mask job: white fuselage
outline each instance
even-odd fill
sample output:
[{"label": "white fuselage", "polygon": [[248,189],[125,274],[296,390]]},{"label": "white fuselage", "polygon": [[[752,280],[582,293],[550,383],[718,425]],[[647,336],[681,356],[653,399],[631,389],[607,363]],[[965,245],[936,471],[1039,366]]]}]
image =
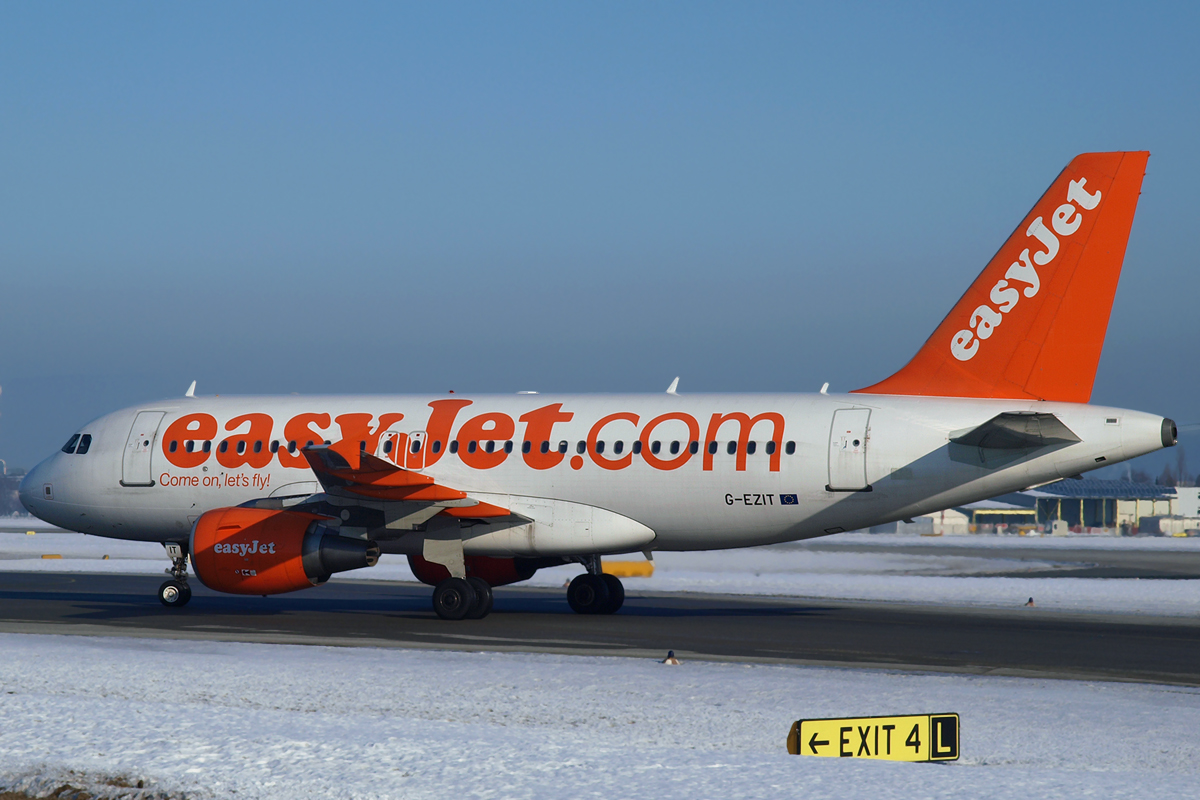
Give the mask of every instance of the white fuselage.
[{"label": "white fuselage", "polygon": [[[1069,403],[850,394],[520,395],[207,397],[145,404],[104,416],[79,430],[92,438],[87,454],[59,452],[37,466],[22,483],[21,500],[38,517],[70,530],[122,539],[182,542],[203,512],[270,496],[309,495],[320,491],[313,473],[287,445],[357,438],[373,453],[383,430],[422,432],[425,463],[414,465],[442,484],[537,519],[540,509],[591,507],[618,515],[650,529],[649,540],[597,539],[585,547],[548,536],[519,548],[463,533],[467,553],[552,555],[556,552],[719,549],[803,539],[911,517],[1029,487],[1163,448],[1162,417],[1145,413]],[[1054,414],[1082,441],[1034,451],[983,451],[949,441],[1003,412],[1037,411]],[[459,400],[455,413],[437,420],[431,403]],[[203,420],[185,434],[184,418]],[[736,413],[756,422],[745,431]]]}]

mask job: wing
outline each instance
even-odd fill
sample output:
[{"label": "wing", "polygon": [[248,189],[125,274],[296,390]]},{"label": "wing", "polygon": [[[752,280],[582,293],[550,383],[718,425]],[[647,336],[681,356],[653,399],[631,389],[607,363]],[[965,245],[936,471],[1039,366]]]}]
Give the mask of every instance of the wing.
[{"label": "wing", "polygon": [[515,516],[508,509],[471,498],[466,492],[439,484],[431,476],[401,467],[381,458],[359,451],[352,451],[347,458],[345,449],[334,445],[316,445],[304,448],[302,452],[327,495],[353,500],[382,502],[388,505],[398,503],[419,507],[405,510],[422,514],[427,519],[439,513],[450,517],[483,519]]}]

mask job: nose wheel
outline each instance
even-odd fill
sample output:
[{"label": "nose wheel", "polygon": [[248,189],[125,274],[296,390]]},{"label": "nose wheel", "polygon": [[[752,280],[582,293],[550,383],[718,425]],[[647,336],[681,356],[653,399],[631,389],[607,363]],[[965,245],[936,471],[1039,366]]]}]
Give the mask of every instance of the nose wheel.
[{"label": "nose wheel", "polygon": [[178,543],[165,543],[164,546],[172,562],[172,566],[168,571],[172,578],[161,585],[158,593],[161,604],[169,608],[178,608],[184,606],[190,601],[192,593],[187,581],[187,554]]},{"label": "nose wheel", "polygon": [[163,583],[159,589],[159,598],[163,605],[171,608],[182,607],[190,601],[192,593],[190,587],[184,582],[172,579]]}]

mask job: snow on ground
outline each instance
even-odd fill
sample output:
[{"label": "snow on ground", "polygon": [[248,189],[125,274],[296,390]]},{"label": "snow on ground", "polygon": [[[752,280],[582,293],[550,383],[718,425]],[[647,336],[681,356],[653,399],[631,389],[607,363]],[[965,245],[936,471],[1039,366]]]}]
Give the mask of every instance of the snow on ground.
[{"label": "snow on ground", "polygon": [[[984,573],[1018,573],[1046,568],[1056,560],[1085,561],[1089,550],[1115,550],[1200,554],[1200,538],[1027,537],[983,535],[933,538],[910,535],[845,534],[785,546],[691,553],[657,552],[653,577],[625,579],[628,592],[695,592],[773,595],[810,598],[1009,608],[1023,605],[1032,596],[1038,610],[1190,616],[1200,615],[1200,580],[1166,580],[993,577]],[[160,544],[106,539],[79,534],[45,532],[30,536],[19,533],[0,533],[0,571],[72,571],[162,574],[168,563]],[[385,555],[376,567],[334,576],[334,580],[415,580],[403,556]],[[560,587],[582,570],[577,564],[539,571],[527,585]],[[932,554],[910,554],[898,549],[915,545],[934,549]],[[966,547],[995,551],[992,558],[959,552]],[[42,560],[42,554],[59,554],[63,559]],[[1023,559],[1012,557],[1020,549]]]},{"label": "snow on ground", "polygon": [[[483,797],[828,798],[1143,798],[1191,796],[1200,774],[1200,690],[1162,686],[764,665],[688,662],[677,668],[637,659],[0,634],[0,787],[53,788],[75,773],[146,780],[148,788],[192,797],[285,798]],[[961,714],[962,759],[954,764],[906,764],[798,757],[785,753],[786,731],[797,718],[951,711]]]}]

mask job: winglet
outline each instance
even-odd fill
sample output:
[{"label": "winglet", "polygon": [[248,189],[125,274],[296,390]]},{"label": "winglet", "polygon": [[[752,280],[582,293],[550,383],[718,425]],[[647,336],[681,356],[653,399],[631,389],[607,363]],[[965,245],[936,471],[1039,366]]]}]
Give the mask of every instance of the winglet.
[{"label": "winglet", "polygon": [[190,398],[194,398],[197,384],[197,380],[193,380],[185,394],[185,397]]},{"label": "winglet", "polygon": [[677,394],[677,390],[680,378],[677,376],[671,383],[665,393],[673,395]]},{"label": "winglet", "polygon": [[1090,398],[1149,152],[1088,153],[1076,157],[1061,173],[910,362],[893,376],[857,392],[879,394],[1047,400],[1086,403]]}]

